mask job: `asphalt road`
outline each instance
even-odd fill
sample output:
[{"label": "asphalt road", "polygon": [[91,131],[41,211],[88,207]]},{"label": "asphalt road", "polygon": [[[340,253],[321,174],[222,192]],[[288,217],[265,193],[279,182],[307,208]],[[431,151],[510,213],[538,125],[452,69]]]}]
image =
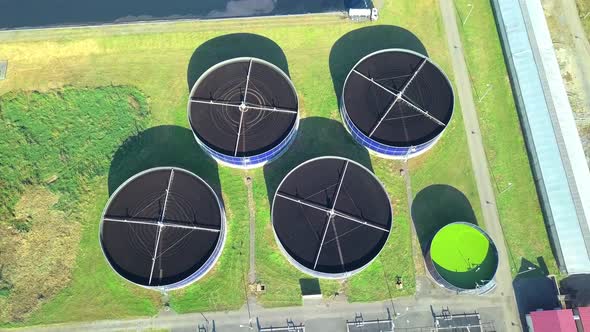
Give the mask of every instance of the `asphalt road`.
[{"label": "asphalt road", "polygon": [[483,322],[494,322],[498,332],[507,331],[502,327],[503,315],[503,309],[498,304],[498,296],[465,296],[446,293],[440,296],[422,296],[399,299],[393,302],[388,301],[369,303],[356,303],[352,304],[337,301],[327,302],[322,301],[298,307],[293,307],[265,309],[252,305],[253,320],[249,322],[248,313],[245,307],[238,311],[203,313],[195,313],[178,315],[170,313],[165,313],[153,318],[126,320],[115,320],[36,327],[23,330],[48,332],[59,331],[118,331],[160,329],[169,329],[173,331],[197,331],[198,325],[209,326],[208,332],[212,332],[211,326],[215,325],[215,331],[219,332],[230,331],[250,331],[250,324],[255,328],[257,324],[257,318],[261,327],[280,326],[285,326],[288,318],[296,324],[305,322],[307,332],[346,332],[346,320],[354,320],[356,314],[361,313],[366,320],[387,318],[387,310],[389,309],[397,329],[408,327],[433,327],[432,310],[440,313],[441,309],[448,307],[454,313],[479,311]]}]

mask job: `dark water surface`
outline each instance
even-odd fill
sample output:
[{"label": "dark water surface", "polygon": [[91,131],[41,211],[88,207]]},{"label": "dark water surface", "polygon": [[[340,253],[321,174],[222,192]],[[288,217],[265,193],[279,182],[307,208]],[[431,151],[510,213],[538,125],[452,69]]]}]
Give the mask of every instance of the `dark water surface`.
[{"label": "dark water surface", "polygon": [[150,20],[160,20],[184,18],[215,18],[315,13],[344,10],[350,6],[357,7],[363,4],[364,0],[0,0],[0,29],[9,29],[29,27],[39,27],[115,23]]}]

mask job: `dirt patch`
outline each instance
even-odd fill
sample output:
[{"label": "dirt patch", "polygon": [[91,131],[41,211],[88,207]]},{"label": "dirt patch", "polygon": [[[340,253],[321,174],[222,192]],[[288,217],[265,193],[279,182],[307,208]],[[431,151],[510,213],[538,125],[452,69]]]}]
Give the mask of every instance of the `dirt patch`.
[{"label": "dirt patch", "polygon": [[585,106],[585,92],[582,85],[577,82],[581,79],[578,76],[577,69],[575,68],[576,56],[573,49],[569,48],[563,44],[554,44],[557,57],[561,72],[561,75],[565,84],[569,100],[576,117],[577,118],[588,111]]},{"label": "dirt patch", "polygon": [[581,21],[586,33],[586,36],[590,36],[590,0],[576,0],[577,7],[579,15]]},{"label": "dirt patch", "polygon": [[0,321],[21,321],[44,302],[57,294],[70,281],[71,273],[75,264],[81,233],[81,227],[77,222],[66,219],[64,213],[53,209],[59,197],[44,188],[38,187],[28,187],[15,208],[15,220],[26,220],[30,222],[30,227],[26,230],[18,229],[11,222],[0,222],[0,258],[3,284],[7,285],[6,296],[0,297]]},{"label": "dirt patch", "polygon": [[590,122],[589,122],[585,124],[580,129],[580,135],[582,139],[582,143],[584,146],[585,156],[586,154],[587,160],[590,155]]},{"label": "dirt patch", "polygon": [[[563,1],[574,1],[572,0],[543,0],[542,2],[562,76],[580,135],[586,155],[586,160],[590,166],[590,137],[587,129],[590,116],[590,91],[587,90],[590,85],[590,67],[587,62],[587,52],[583,46],[582,39],[587,37],[583,33],[579,33],[573,30],[572,26],[576,26],[571,21],[579,18],[571,16],[567,9],[568,3]],[[579,10],[580,3],[590,3],[588,0],[577,0]],[[584,18],[580,16],[582,25],[584,22]]]},{"label": "dirt patch", "polygon": [[137,99],[133,96],[130,95],[128,98],[129,105],[136,111],[140,111],[141,110],[141,106]]}]

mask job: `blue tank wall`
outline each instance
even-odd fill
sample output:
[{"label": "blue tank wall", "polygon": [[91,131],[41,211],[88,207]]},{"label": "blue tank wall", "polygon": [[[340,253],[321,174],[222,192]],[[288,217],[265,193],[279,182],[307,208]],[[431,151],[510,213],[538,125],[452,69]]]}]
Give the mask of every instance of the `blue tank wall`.
[{"label": "blue tank wall", "polygon": [[283,153],[284,153],[296,136],[298,127],[298,118],[297,122],[287,137],[278,145],[268,151],[258,155],[247,157],[236,157],[223,154],[213,150],[204,144],[203,145],[195,135],[195,137],[200,146],[213,158],[220,163],[232,167],[247,169],[260,167],[277,158]]},{"label": "blue tank wall", "polygon": [[358,129],[347,115],[346,111],[341,110],[342,117],[345,123],[347,129],[356,141],[371,151],[384,156],[396,159],[403,159],[415,156],[425,151],[435,144],[440,135],[440,134],[432,140],[416,146],[406,147],[398,147],[386,145],[378,142],[370,138]]}]

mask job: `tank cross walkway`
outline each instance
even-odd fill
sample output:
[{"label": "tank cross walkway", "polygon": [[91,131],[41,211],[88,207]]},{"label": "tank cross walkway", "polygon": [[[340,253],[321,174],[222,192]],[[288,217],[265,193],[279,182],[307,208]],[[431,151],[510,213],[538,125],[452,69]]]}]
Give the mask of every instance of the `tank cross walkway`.
[{"label": "tank cross walkway", "polygon": [[335,216],[341,217],[363,225],[374,228],[380,230],[384,232],[389,232],[389,230],[362,219],[357,218],[349,214],[335,210],[333,211],[321,205],[308,201],[297,198],[284,193],[277,193],[276,197],[279,197],[290,200],[297,203],[322,211],[328,214],[332,212]]},{"label": "tank cross walkway", "polygon": [[[284,108],[270,107],[256,104],[252,103],[246,103],[247,109],[251,109],[264,111],[282,113],[293,114],[297,114],[298,111]],[[227,101],[214,100],[200,99],[194,99],[194,98],[190,101],[194,103],[207,104],[221,106],[232,107],[238,109],[240,108],[241,104],[233,104]]]},{"label": "tank cross walkway", "polygon": [[165,217],[166,209],[168,204],[168,200],[170,196],[170,190],[174,177],[174,171],[175,170],[171,169],[167,189],[166,187],[164,203],[162,210],[161,216],[158,222],[158,228],[152,261],[151,269],[149,278],[148,285],[151,285],[153,274],[154,269],[156,262],[156,258],[158,251],[160,239],[161,238],[163,221]]},{"label": "tank cross walkway", "polygon": [[409,50],[392,48],[378,50],[363,57],[349,72],[344,82],[340,103],[340,111],[346,128],[356,141],[373,153],[381,157],[396,159],[410,159],[430,149],[440,138],[450,123],[454,109],[454,95],[452,85],[443,71],[425,55]]},{"label": "tank cross walkway", "polygon": [[297,94],[289,77],[282,70],[271,63],[252,57],[241,57],[224,61],[215,65],[202,74],[192,88],[188,102],[187,109],[190,123],[197,142],[215,159],[222,164],[244,169],[261,166],[273,159],[286,149],[295,136],[299,119]]},{"label": "tank cross walkway", "polygon": [[246,76],[246,81],[242,101],[238,104],[233,104],[227,101],[205,100],[191,98],[191,102],[221,106],[225,106],[240,111],[240,116],[237,130],[237,134],[233,156],[236,157],[238,153],[240,139],[243,137],[242,133],[244,125],[244,114],[251,109],[254,110],[261,111],[297,114],[297,111],[272,107],[268,107],[264,105],[259,105],[247,102],[248,91],[250,83],[250,79],[252,68],[252,59],[250,59]]},{"label": "tank cross walkway", "polygon": [[347,159],[335,157],[321,157],[303,163],[289,173],[276,191],[273,206],[273,228],[278,241],[289,256],[290,261],[305,272],[327,278],[340,278],[351,275],[359,271],[378,254],[390,233],[392,212],[389,200],[385,191],[371,172],[358,163]]},{"label": "tank cross walkway", "polygon": [[418,68],[414,71],[410,79],[407,81],[399,92],[394,91],[377,82],[375,78],[371,78],[367,76],[355,69],[351,70],[356,74],[382,89],[395,97],[394,101],[392,102],[383,115],[373,128],[369,134],[370,138],[375,132],[393,108],[397,103],[398,101],[402,101],[408,106],[419,112],[422,115],[439,125],[445,127],[446,125],[435,117],[429,114],[429,112],[424,110],[409,100],[404,94],[406,90],[414,80],[427,61],[423,59],[420,64]]},{"label": "tank cross walkway", "polygon": [[[134,224],[154,226],[158,228],[153,251],[152,262],[148,284],[148,285],[152,285],[153,273],[157,259],[163,255],[168,250],[176,244],[173,244],[161,253],[158,255],[160,249],[160,241],[163,229],[167,227],[186,229],[190,229],[192,232],[196,230],[200,231],[215,232],[220,232],[222,229],[196,226],[191,226],[189,221],[187,226],[177,222],[169,222],[166,218],[166,210],[168,206],[172,184],[174,179],[174,169],[171,169],[168,181],[168,185],[165,190],[165,194],[160,196],[155,200],[150,203],[131,218],[121,218],[106,216],[102,219],[105,221]],[[136,216],[148,207],[159,201],[162,197],[164,195],[164,201],[161,214],[158,219],[141,218],[135,219]],[[178,242],[183,240],[188,234],[180,238]]]},{"label": "tank cross walkway", "polygon": [[252,65],[252,59],[250,59],[248,69],[246,80],[245,91],[244,89],[243,99],[238,109],[240,110],[240,120],[239,120],[237,136],[235,146],[234,152],[234,156],[237,156],[238,149],[239,147],[239,143],[243,126],[244,113],[247,111],[246,106],[246,101],[248,93],[248,87],[250,82],[250,78]]},{"label": "tank cross walkway", "polygon": [[[323,245],[324,245],[326,235],[328,231],[330,224],[334,225],[333,224],[335,207],[337,202],[338,198],[346,172],[348,165],[348,160],[345,163],[344,169],[339,181],[338,186],[335,197],[332,203],[332,207],[328,213],[327,220],[325,225],[322,239],[316,256],[314,266],[314,270],[317,266],[317,263],[319,259]],[[344,268],[344,262],[342,256],[341,248],[338,240],[337,245],[341,264]],[[337,233],[335,227],[334,228],[335,235]],[[338,236],[335,238],[338,239]]]},{"label": "tank cross walkway", "polygon": [[101,228],[101,243],[106,259],[119,274],[134,283],[148,288],[173,289],[182,287],[204,275],[213,265],[219,256],[225,235],[223,208],[214,191],[202,180],[191,173],[182,169],[169,167],[150,169],[135,175],[120,186],[111,198],[103,214]]},{"label": "tank cross walkway", "polygon": [[[198,230],[213,232],[220,232],[220,229],[216,228],[211,228],[204,226],[192,226],[195,224],[190,225],[186,225],[178,223],[178,221],[173,222],[172,220],[164,219],[162,227],[168,227]],[[157,220],[151,219],[142,220],[130,218],[120,218],[108,216],[105,216],[104,221],[126,223],[135,224],[139,224],[155,226],[159,226]]]}]

